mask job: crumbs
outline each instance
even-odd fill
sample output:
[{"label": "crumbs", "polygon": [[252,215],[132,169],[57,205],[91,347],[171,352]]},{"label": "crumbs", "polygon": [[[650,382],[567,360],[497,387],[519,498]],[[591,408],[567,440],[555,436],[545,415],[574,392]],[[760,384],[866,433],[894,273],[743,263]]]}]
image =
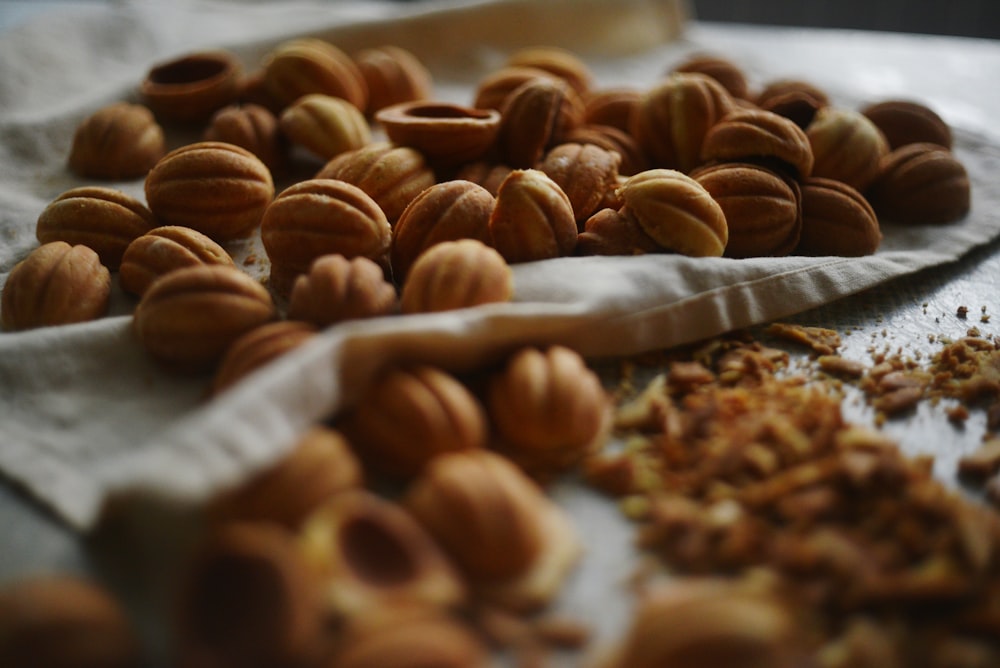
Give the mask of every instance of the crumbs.
[{"label": "crumbs", "polygon": [[[1000,350],[994,342],[971,338],[947,344],[925,365],[885,355],[867,365],[828,351],[802,365],[791,365],[788,354],[757,341],[722,337],[688,351],[688,357],[676,357],[638,393],[616,406],[615,431],[625,445],[620,451],[593,453],[583,466],[586,482],[619,499],[622,513],[637,524],[639,546],[674,575],[723,576],[740,582],[757,582],[766,572],[768,586],[788,597],[800,615],[798,621],[815,657],[853,656],[862,651],[903,658],[899,665],[917,665],[931,638],[938,653],[967,647],[968,622],[996,614],[994,600],[1000,585],[1000,515],[969,501],[934,478],[931,457],[907,457],[892,439],[873,429],[852,424],[843,416],[840,383],[851,382],[863,388],[872,403],[893,414],[937,394],[969,399],[980,394],[1000,397]],[[988,479],[1000,470],[1000,440],[994,439],[961,466],[966,476]],[[767,331],[813,350],[836,350],[828,330],[782,326]],[[979,637],[976,656],[1000,662],[1000,636]]]}]

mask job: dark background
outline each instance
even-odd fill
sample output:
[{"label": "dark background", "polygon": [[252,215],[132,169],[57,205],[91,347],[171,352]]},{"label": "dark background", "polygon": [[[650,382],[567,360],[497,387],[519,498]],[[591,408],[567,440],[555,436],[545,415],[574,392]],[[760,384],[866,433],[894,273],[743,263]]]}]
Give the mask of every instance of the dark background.
[{"label": "dark background", "polygon": [[951,35],[996,39],[1000,38],[1000,0],[714,0],[689,0],[697,19],[704,21],[715,21],[790,26],[810,26]]}]

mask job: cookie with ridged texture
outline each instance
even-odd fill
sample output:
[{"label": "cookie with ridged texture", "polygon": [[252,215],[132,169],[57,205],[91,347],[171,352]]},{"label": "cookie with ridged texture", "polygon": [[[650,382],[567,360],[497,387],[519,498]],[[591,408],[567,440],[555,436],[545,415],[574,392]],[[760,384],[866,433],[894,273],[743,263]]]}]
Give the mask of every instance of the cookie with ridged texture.
[{"label": "cookie with ridged texture", "polygon": [[236,145],[223,142],[198,142],[175,149],[158,161],[147,176],[144,187],[147,204],[161,225],[177,225],[189,227],[205,234],[217,242],[224,242],[248,236],[256,229],[266,208],[274,197],[274,183],[269,168],[253,153]]}]

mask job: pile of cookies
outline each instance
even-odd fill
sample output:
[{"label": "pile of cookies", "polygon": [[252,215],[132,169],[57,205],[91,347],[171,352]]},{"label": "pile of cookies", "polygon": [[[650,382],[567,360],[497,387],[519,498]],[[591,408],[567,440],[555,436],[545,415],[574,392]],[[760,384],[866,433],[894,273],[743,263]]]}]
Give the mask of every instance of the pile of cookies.
[{"label": "pile of cookies", "polygon": [[[865,255],[878,250],[882,223],[935,224],[959,222],[971,206],[968,174],[951,151],[951,130],[933,110],[913,101],[886,101],[857,111],[839,108],[809,82],[777,81],[752,94],[738,64],[702,55],[671,66],[645,89],[597,86],[587,65],[574,54],[546,46],[519,51],[480,81],[467,105],[434,101],[432,76],[414,55],[391,45],[348,54],[322,39],[300,38],[277,45],[251,72],[225,50],[191,54],[152,67],[133,100],[110,105],[82,120],[68,149],[68,169],[87,181],[144,180],[145,203],[107,185],[84,185],[61,194],[39,214],[37,248],[12,270],[2,292],[2,325],[8,331],[85,322],[106,314],[113,280],[136,299],[132,327],[139,343],[166,372],[208,375],[215,396],[332,325],[351,320],[466,308],[514,299],[511,264],[569,256],[662,253],[739,258],[786,255]],[[582,633],[547,633],[522,622],[555,599],[582,548],[570,522],[545,491],[546,482],[576,470],[607,442],[613,407],[607,392],[579,354],[564,348],[527,348],[485,363],[478,373],[463,379],[426,365],[391,369],[366,389],[357,406],[314,427],[279,464],[212,501],[210,529],[187,568],[175,614],[176,648],[181,665],[282,666],[488,665],[489,641],[502,648],[583,642]],[[20,639],[50,632],[54,652],[102,651],[101,665],[136,665],[138,650],[119,612],[98,594],[56,582],[53,596],[41,583],[0,598],[0,657],[21,657]],[[714,583],[667,600],[666,610],[732,624],[729,648],[754,646],[747,620],[756,624],[770,665],[786,665],[794,624],[776,601]],[[689,553],[664,531],[697,500],[658,499],[647,542],[681,565],[689,558],[731,559],[744,553]],[[650,648],[642,612],[616,666],[654,665],[688,646],[674,634],[653,635],[681,649]],[[259,234],[270,272],[265,285],[237,266],[226,245]],[[881,475],[875,444],[863,443],[832,476]],[[106,645],[96,649],[61,642],[62,629],[88,618]],[[669,375],[695,403],[709,372],[688,365]],[[21,618],[23,600],[55,599],[50,617]],[[711,483],[703,482],[708,515],[728,512]],[[173,129],[201,133],[199,140],[168,150]],[[755,452],[751,473],[774,462],[774,453]],[[753,497],[758,506],[784,513],[777,500]],[[703,427],[683,419],[676,426],[693,434]]]}]

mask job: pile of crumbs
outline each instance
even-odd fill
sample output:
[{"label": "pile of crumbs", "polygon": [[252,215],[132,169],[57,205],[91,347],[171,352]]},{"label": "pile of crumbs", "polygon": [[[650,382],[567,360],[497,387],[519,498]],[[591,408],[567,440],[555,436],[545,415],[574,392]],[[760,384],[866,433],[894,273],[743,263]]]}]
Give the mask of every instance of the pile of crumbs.
[{"label": "pile of crumbs", "polygon": [[[976,337],[945,344],[926,369],[898,359],[878,359],[869,367],[838,357],[839,337],[830,330],[776,324],[767,333],[811,348],[817,374],[790,367],[788,353],[744,336],[722,339],[653,361],[666,370],[639,391],[625,383],[615,417],[619,448],[596,454],[584,464],[588,483],[619,499],[623,511],[639,525],[638,544],[675,574],[725,576],[735,581],[766,580],[795,613],[801,641],[815,664],[826,668],[882,666],[1000,666],[1000,515],[935,479],[930,457],[907,457],[893,441],[876,430],[847,423],[842,413],[842,379],[860,386],[878,409],[889,416],[920,400],[948,396],[969,404],[986,401],[994,429],[1000,410],[1000,345]],[[1000,458],[1000,441],[989,437],[982,452],[963,461],[963,467],[993,475]],[[823,379],[825,374],[837,375],[837,383]]]},{"label": "pile of crumbs", "polygon": [[852,383],[862,390],[868,402],[876,411],[876,426],[896,417],[904,417],[923,400],[938,404],[945,398],[951,402],[942,409],[949,420],[959,425],[969,419],[971,410],[982,410],[985,415],[986,430],[980,448],[959,460],[958,474],[967,483],[982,486],[991,502],[1000,506],[1000,338],[984,338],[978,328],[969,328],[965,336],[955,341],[935,337],[928,342],[939,344],[941,348],[924,364],[899,352],[893,355],[873,351],[872,365],[838,355],[839,337],[832,330],[779,323],[768,327],[767,333],[776,337],[808,346],[816,356],[815,363],[818,370],[841,381]]}]

